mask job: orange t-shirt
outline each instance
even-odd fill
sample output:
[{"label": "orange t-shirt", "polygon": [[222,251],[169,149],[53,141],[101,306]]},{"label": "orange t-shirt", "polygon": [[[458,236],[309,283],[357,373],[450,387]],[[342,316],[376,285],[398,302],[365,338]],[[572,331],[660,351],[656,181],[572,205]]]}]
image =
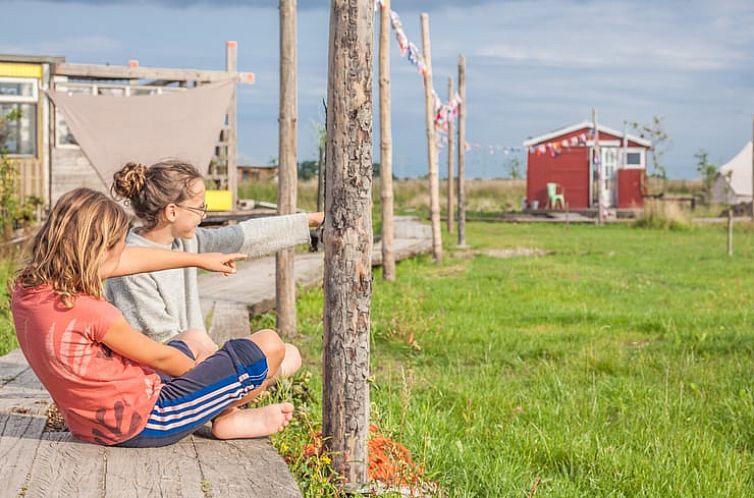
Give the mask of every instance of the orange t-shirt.
[{"label": "orange t-shirt", "polygon": [[20,347],[31,367],[57,404],[71,432],[79,438],[99,444],[110,445],[128,440],[142,431],[159,394],[162,382],[155,373],[110,350],[101,341],[116,318],[121,316],[120,311],[107,301],[86,295],[77,295],[73,308],[65,308],[51,287],[23,288],[17,285],[12,296],[11,308]]}]

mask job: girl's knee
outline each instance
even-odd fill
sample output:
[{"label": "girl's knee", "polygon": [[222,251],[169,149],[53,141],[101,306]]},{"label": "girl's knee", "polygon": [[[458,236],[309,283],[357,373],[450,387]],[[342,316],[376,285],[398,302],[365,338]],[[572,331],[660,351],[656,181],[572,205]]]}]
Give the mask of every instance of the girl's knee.
[{"label": "girl's knee", "polygon": [[207,333],[200,330],[187,329],[173,338],[181,340],[187,345],[194,355],[196,360],[200,361],[213,354],[217,351],[218,347],[212,340]]},{"label": "girl's knee", "polygon": [[286,354],[286,346],[276,332],[270,329],[263,329],[252,334],[250,338],[261,350],[267,358],[268,362],[271,366],[280,364],[283,360]]}]

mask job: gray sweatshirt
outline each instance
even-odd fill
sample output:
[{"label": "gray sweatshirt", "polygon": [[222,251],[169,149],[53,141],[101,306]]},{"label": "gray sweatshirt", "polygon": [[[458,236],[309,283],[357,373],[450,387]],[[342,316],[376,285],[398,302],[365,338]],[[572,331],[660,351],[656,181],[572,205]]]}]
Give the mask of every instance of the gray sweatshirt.
[{"label": "gray sweatshirt", "polygon": [[[199,298],[197,268],[187,268],[166,270],[108,279],[105,285],[107,299],[117,307],[131,326],[158,341],[163,342],[187,329],[205,330]],[[254,258],[309,241],[308,223],[306,213],[248,220],[238,224],[215,229],[197,228],[193,239],[178,239],[168,245],[155,243],[130,230],[126,240],[128,246],[150,247],[198,253],[207,252],[243,252]]]}]

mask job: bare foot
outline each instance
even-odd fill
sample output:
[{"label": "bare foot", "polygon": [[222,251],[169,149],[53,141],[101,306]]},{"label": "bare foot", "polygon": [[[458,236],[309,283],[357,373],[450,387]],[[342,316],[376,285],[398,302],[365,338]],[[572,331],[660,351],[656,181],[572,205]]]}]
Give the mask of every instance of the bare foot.
[{"label": "bare foot", "polygon": [[243,410],[233,410],[217,417],[213,420],[212,433],[217,439],[233,439],[263,437],[283,430],[289,423],[293,415],[294,407],[291,403],[280,403],[263,407]]}]

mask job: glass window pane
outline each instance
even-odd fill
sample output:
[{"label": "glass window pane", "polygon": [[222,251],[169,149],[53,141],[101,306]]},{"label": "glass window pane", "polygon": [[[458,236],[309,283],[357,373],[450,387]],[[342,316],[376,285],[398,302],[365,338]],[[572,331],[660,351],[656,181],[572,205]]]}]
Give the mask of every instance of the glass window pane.
[{"label": "glass window pane", "polygon": [[641,165],[641,153],[637,152],[628,152],[626,155],[626,163],[629,165]]},{"label": "glass window pane", "polygon": [[9,96],[32,97],[34,96],[34,86],[35,82],[31,81],[28,82],[24,81],[0,81],[0,96]]},{"label": "glass window pane", "polygon": [[0,103],[0,148],[6,149],[8,153],[12,154],[29,155],[36,155],[37,129],[37,108],[36,104],[24,104]]}]

